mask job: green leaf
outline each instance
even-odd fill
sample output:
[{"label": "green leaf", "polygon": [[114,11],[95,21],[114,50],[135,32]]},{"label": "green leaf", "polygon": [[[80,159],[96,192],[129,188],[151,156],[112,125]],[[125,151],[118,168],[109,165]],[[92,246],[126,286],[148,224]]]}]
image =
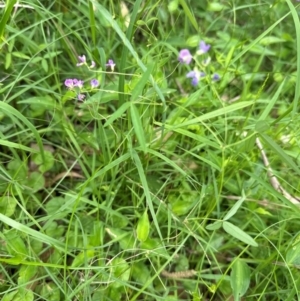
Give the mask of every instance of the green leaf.
[{"label": "green leaf", "polygon": [[41,286],[41,290],[40,294],[43,299],[49,301],[59,301],[61,300],[60,295],[60,291],[58,287],[55,283],[47,281],[47,284]]},{"label": "green leaf", "polygon": [[264,46],[267,46],[271,44],[278,43],[286,42],[287,41],[283,39],[275,36],[267,36],[269,37],[265,37],[261,39],[259,43]]},{"label": "green leaf", "polygon": [[25,259],[29,254],[28,253],[28,249],[25,244],[20,234],[20,232],[13,229],[12,230],[6,231],[4,234],[7,250],[8,250],[10,255],[21,258]]},{"label": "green leaf", "polygon": [[150,224],[147,212],[147,210],[145,210],[145,211],[141,217],[140,218],[138,222],[137,229],[137,236],[138,240],[142,242],[146,241],[149,235],[150,228]]},{"label": "green leaf", "polygon": [[45,180],[42,174],[38,172],[32,172],[29,176],[29,177],[27,181],[28,186],[32,189],[33,192],[36,192],[44,188],[45,184]]},{"label": "green leaf", "polygon": [[[115,281],[113,284],[114,287],[120,287],[124,285],[121,283],[129,280],[130,274],[130,267],[128,263],[122,258],[116,258],[111,261],[111,271],[113,279]],[[121,282],[119,282],[117,281],[120,280]]]},{"label": "green leaf", "polygon": [[132,233],[131,232],[127,232],[119,229],[111,228],[105,228],[106,231],[114,241],[118,241],[122,250],[128,250],[133,248],[135,244],[135,241]]},{"label": "green leaf", "polygon": [[122,116],[126,110],[130,107],[131,103],[130,102],[126,102],[122,105],[109,117],[104,125],[104,127],[105,127],[113,123],[114,121]]},{"label": "green leaf", "polygon": [[235,215],[235,214],[240,207],[244,201],[245,200],[245,196],[243,192],[243,195],[241,199],[237,201],[227,213],[223,219],[225,221],[229,219],[234,215]]},{"label": "green leaf", "polygon": [[3,301],[13,301],[15,297],[18,292],[17,290],[10,292],[5,294],[2,300]]},{"label": "green leaf", "polygon": [[280,158],[285,163],[300,175],[300,170],[297,166],[297,165],[285,152],[272,138],[265,134],[261,133],[260,134],[260,135],[263,140]]},{"label": "green leaf", "polygon": [[[284,86],[286,82],[286,79],[284,79],[274,95],[271,100],[268,101],[267,105],[260,116],[258,120],[257,124],[259,124],[259,121],[265,120],[269,115],[274,106],[278,99]],[[256,124],[255,128],[259,133],[260,131],[260,130],[258,126]]]},{"label": "green leaf", "polygon": [[197,20],[196,20],[194,15],[191,11],[188,4],[187,4],[185,0],[178,0],[178,1],[182,7],[186,16],[187,16],[189,20],[194,27],[197,33],[198,31],[199,33],[199,28]]},{"label": "green leaf", "polygon": [[139,81],[136,84],[133,90],[132,91],[131,97],[131,101],[136,101],[142,94],[143,96],[143,90],[150,77],[154,67],[154,64],[149,64],[151,65],[148,65],[146,70],[143,74]]},{"label": "green leaf", "polygon": [[11,63],[11,61],[12,57],[10,52],[8,52],[5,57],[5,68],[6,70],[10,67]]},{"label": "green leaf", "polygon": [[12,52],[12,55],[16,57],[24,59],[29,60],[31,57],[27,55],[22,52]]},{"label": "green leaf", "polygon": [[208,230],[218,230],[220,227],[221,229],[221,227],[223,223],[223,221],[217,221],[213,223],[206,226],[205,228]]},{"label": "green leaf", "polygon": [[12,216],[15,210],[17,202],[15,198],[12,196],[2,196],[4,197],[0,197],[0,213],[1,213],[9,217]]},{"label": "green leaf", "polygon": [[152,277],[148,268],[144,263],[140,262],[134,262],[131,269],[132,273],[132,276],[135,280],[136,281],[141,284],[147,283],[148,279]]},{"label": "green leaf", "polygon": [[254,104],[254,101],[244,101],[229,105],[223,108],[219,109],[213,111],[192,119],[182,123],[169,128],[175,129],[178,128],[184,128],[189,125],[198,124],[206,120],[220,116],[226,115],[230,113],[246,107],[250,106]]},{"label": "green leaf", "polygon": [[258,245],[251,236],[250,236],[242,230],[236,226],[230,223],[231,222],[224,221],[223,224],[223,228],[227,233],[241,241],[252,246],[257,247]]},{"label": "green leaf", "polygon": [[65,208],[66,200],[65,198],[59,197],[55,197],[50,200],[50,202],[49,200],[45,206],[46,212],[47,210],[47,215],[53,217],[51,216],[55,216],[55,220],[56,219],[64,218],[70,211],[71,210],[65,210],[68,208]]},{"label": "green leaf", "polygon": [[32,237],[49,245],[52,245],[60,249],[64,252],[66,251],[65,246],[62,242],[52,238],[42,233],[16,221],[16,220],[10,218],[0,213],[0,221],[5,224],[15,229],[32,236]]},{"label": "green leaf", "polygon": [[77,255],[76,256],[73,261],[71,266],[74,267],[78,267],[86,264],[93,258],[95,253],[93,248],[87,248],[87,250],[81,252]]},{"label": "green leaf", "polygon": [[140,145],[143,151],[145,151],[146,147],[145,134],[143,128],[142,122],[141,121],[141,117],[134,103],[131,103],[131,107],[130,105],[131,111],[131,116],[134,129],[135,132]]},{"label": "green leaf", "polygon": [[48,63],[46,59],[42,59],[41,65],[42,65],[43,70],[47,73],[49,68]]},{"label": "green leaf", "polygon": [[250,270],[247,264],[243,261],[239,259],[237,259],[234,264],[231,271],[230,279],[231,287],[233,291],[234,299],[236,301],[240,300],[240,296],[241,297],[245,294],[249,287],[250,281]]},{"label": "green leaf", "polygon": [[35,275],[37,273],[38,267],[36,266],[22,265],[19,271],[18,284],[19,285],[21,286],[29,282]]},{"label": "green leaf", "polygon": [[286,256],[286,260],[287,264],[296,265],[300,265],[300,243],[297,243],[297,244],[291,247],[287,252]]},{"label": "green leaf", "polygon": [[34,154],[33,156],[33,160],[38,166],[39,164],[39,171],[43,173],[49,170],[53,167],[54,163],[54,158],[51,152],[49,151],[44,151],[44,162],[41,153]]}]

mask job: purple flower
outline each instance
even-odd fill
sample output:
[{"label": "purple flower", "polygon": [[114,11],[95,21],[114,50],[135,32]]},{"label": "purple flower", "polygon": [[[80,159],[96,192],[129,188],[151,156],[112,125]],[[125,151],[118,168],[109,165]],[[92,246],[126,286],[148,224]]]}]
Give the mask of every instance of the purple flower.
[{"label": "purple flower", "polygon": [[208,52],[211,46],[212,45],[207,44],[203,41],[200,41],[199,48],[199,50],[197,52],[198,55],[200,55]]},{"label": "purple flower", "polygon": [[96,65],[94,61],[92,61],[90,67],[90,68],[94,68]]},{"label": "purple flower", "polygon": [[216,81],[220,80],[220,75],[218,73],[214,73],[212,77],[213,80]]},{"label": "purple flower", "polygon": [[191,83],[193,86],[197,86],[199,82],[200,78],[205,76],[205,73],[204,72],[200,72],[200,71],[195,70],[193,71],[188,72],[186,76],[187,78],[191,78],[192,79]]},{"label": "purple flower", "polygon": [[77,98],[79,101],[83,101],[85,99],[85,95],[83,94],[79,94],[78,93]]},{"label": "purple flower", "polygon": [[73,79],[73,83],[74,87],[78,87],[80,90],[83,86],[83,83],[85,83],[81,80]]},{"label": "purple flower", "polygon": [[73,80],[71,79],[66,79],[64,83],[67,88],[72,89],[73,89],[74,85],[73,84]]},{"label": "purple flower", "polygon": [[107,64],[106,65],[106,66],[111,68],[111,71],[114,71],[115,64],[113,60],[111,59],[109,59]]},{"label": "purple flower", "polygon": [[182,49],[179,53],[179,54],[178,58],[179,62],[187,64],[191,64],[190,63],[192,59],[192,56],[189,50],[187,49]]},{"label": "purple flower", "polygon": [[79,61],[80,62],[76,64],[76,66],[80,66],[86,64],[86,56],[84,55],[80,56],[78,56]]},{"label": "purple flower", "polygon": [[80,90],[83,86],[83,82],[84,83],[82,80],[74,79],[66,79],[65,82],[64,81],[66,87],[70,89],[73,89],[75,87],[79,87]]},{"label": "purple flower", "polygon": [[92,79],[90,83],[92,88],[95,88],[99,86],[99,81],[96,79]]}]

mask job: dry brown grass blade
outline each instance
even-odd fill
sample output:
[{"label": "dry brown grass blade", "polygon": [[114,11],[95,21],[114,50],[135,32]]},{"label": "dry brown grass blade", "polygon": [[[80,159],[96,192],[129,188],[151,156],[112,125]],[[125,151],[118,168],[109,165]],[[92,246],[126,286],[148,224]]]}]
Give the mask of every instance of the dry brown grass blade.
[{"label": "dry brown grass blade", "polygon": [[286,191],[281,185],[277,178],[276,177],[273,172],[266,154],[261,143],[260,139],[257,136],[256,140],[256,144],[259,149],[261,153],[262,158],[264,165],[267,169],[267,172],[269,180],[274,189],[280,193],[288,200],[292,203],[295,204],[299,204],[300,202],[300,198],[295,196],[293,196]]},{"label": "dry brown grass blade", "polygon": [[76,172],[71,171],[69,172],[63,172],[57,175],[51,180],[47,182],[46,187],[52,186],[53,184],[61,179],[63,179],[67,177],[76,178],[78,178],[83,179],[84,177],[80,174]]}]

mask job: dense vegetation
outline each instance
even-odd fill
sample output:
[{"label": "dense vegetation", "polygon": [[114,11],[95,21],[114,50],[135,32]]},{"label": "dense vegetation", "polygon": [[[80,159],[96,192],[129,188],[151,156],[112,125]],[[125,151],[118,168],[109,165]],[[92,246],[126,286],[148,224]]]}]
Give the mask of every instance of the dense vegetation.
[{"label": "dense vegetation", "polygon": [[5,301],[58,300],[130,300],[196,301],[205,300],[299,300],[300,280],[299,141],[300,49],[299,2],[289,0],[262,0],[200,1],[190,0],[82,1],[25,1],[7,0],[1,7],[0,33],[1,39],[0,66],[0,222],[0,299]]}]

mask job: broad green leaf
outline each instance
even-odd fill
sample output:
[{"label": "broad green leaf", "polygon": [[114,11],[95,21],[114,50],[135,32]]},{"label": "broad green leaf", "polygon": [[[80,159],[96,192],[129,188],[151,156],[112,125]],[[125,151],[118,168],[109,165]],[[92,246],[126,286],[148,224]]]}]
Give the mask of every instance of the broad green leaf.
[{"label": "broad green leaf", "polygon": [[65,226],[63,225],[58,225],[57,222],[53,221],[52,220],[49,224],[49,221],[46,225],[45,233],[49,236],[58,239],[62,237],[64,232],[65,232]]},{"label": "broad green leaf", "polygon": [[38,270],[38,268],[39,267],[35,266],[22,265],[19,271],[18,284],[19,285],[21,286],[29,282],[34,277]]},{"label": "broad green leaf", "polygon": [[159,239],[155,239],[149,238],[148,239],[140,244],[140,249],[144,249],[149,250],[149,251],[151,254],[160,255],[166,259],[169,259],[170,257],[164,246],[161,243]]},{"label": "broad green leaf", "polygon": [[245,294],[249,287],[250,281],[250,270],[247,264],[243,261],[239,259],[237,259],[234,264],[231,271],[230,279],[231,287],[233,291],[234,299],[235,301],[239,301],[241,297]]},{"label": "broad green leaf", "polygon": [[[130,276],[130,267],[128,263],[122,258],[116,258],[111,261],[110,267],[113,279],[115,281],[113,284],[114,287],[118,287],[123,286],[123,283],[122,282],[128,281]],[[117,281],[120,280],[121,282]]]},{"label": "broad green leaf", "polygon": [[66,215],[71,211],[66,209],[68,208],[64,208],[65,202],[66,204],[66,199],[61,197],[55,197],[51,199],[46,203],[45,208],[48,216],[55,216],[56,219],[62,218],[66,216]]},{"label": "broad green leaf", "polygon": [[73,261],[71,266],[74,267],[78,267],[83,265],[83,266],[89,262],[94,256],[95,252],[94,253],[94,248],[91,248],[87,247],[87,250],[81,252],[77,255],[76,256]]},{"label": "broad green leaf", "polygon": [[264,46],[267,46],[271,44],[278,43],[286,42],[287,41],[283,39],[276,36],[267,36],[269,37],[265,37],[261,39],[259,43]]},{"label": "broad green leaf", "polygon": [[286,256],[286,260],[287,264],[296,265],[300,265],[300,243],[298,242],[297,244],[292,246],[287,252]]},{"label": "broad green leaf", "polygon": [[48,67],[49,69],[48,63],[46,59],[42,59],[41,64],[41,65],[43,69],[47,74],[48,71]]},{"label": "broad green leaf", "polygon": [[227,213],[223,219],[225,221],[229,219],[234,215],[235,215],[235,214],[240,207],[244,201],[245,200],[245,196],[243,192],[243,195],[240,200],[237,201]]},{"label": "broad green leaf", "polygon": [[147,281],[151,276],[149,269],[144,263],[136,261],[137,262],[134,262],[131,269],[132,273],[132,277],[139,283],[143,284],[147,282]]},{"label": "broad green leaf", "polygon": [[24,242],[19,232],[13,229],[12,230],[6,231],[4,234],[7,250],[8,250],[10,255],[21,258],[25,258],[29,255],[28,252],[29,251]]},{"label": "broad green leaf", "polygon": [[24,289],[20,288],[17,294],[14,298],[13,301],[33,301],[34,299],[34,295],[32,291],[27,289]]},{"label": "broad green leaf", "polygon": [[44,162],[43,159],[41,155],[41,153],[34,154],[33,156],[33,160],[38,166],[39,164],[39,171],[41,171],[43,173],[49,170],[53,167],[54,163],[54,158],[51,152],[49,151],[44,151],[44,160],[45,158]]},{"label": "broad green leaf", "polygon": [[1,213],[9,217],[12,216],[15,210],[17,202],[15,198],[12,196],[2,196],[4,197],[0,197],[0,213]]},{"label": "broad green leaf", "polygon": [[12,57],[10,52],[8,52],[7,54],[6,52],[5,61],[5,70],[6,70],[10,67],[12,59]]},{"label": "broad green leaf", "polygon": [[37,172],[31,172],[27,180],[27,184],[33,192],[36,192],[44,188],[45,184],[45,179],[43,175],[41,173]]},{"label": "broad green leaf", "polygon": [[251,236],[250,236],[242,230],[236,226],[230,223],[231,222],[224,221],[223,224],[223,228],[227,233],[241,241],[252,246],[257,247],[258,245]]},{"label": "broad green leaf", "polygon": [[105,228],[106,231],[114,241],[119,242],[121,250],[128,250],[133,248],[135,244],[135,241],[132,232],[127,232],[119,229],[111,228]]},{"label": "broad green leaf", "polygon": [[61,300],[60,295],[60,291],[58,287],[55,283],[47,281],[48,282],[41,286],[41,290],[40,294],[43,299],[49,301],[59,301]]},{"label": "broad green leaf", "polygon": [[24,59],[29,60],[31,57],[27,55],[22,52],[12,52],[12,55],[16,57]]},{"label": "broad green leaf", "polygon": [[137,231],[137,236],[138,240],[142,242],[146,241],[149,235],[150,229],[150,224],[147,211],[146,209],[145,211],[141,217],[140,218],[138,222],[137,228],[136,233]]},{"label": "broad green leaf", "polygon": [[223,223],[223,221],[217,221],[213,223],[206,226],[205,228],[208,230],[218,230],[220,227],[221,229],[221,227]]}]

